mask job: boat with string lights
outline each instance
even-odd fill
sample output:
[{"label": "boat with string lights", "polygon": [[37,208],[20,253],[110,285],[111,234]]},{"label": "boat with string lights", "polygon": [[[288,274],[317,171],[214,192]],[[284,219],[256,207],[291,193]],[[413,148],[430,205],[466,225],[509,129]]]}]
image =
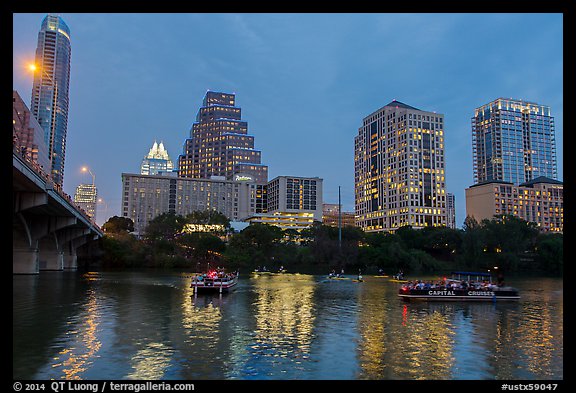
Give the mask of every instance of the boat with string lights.
[{"label": "boat with string lights", "polygon": [[191,287],[195,293],[211,292],[226,293],[232,291],[238,283],[239,274],[237,271],[232,273],[226,273],[222,270],[212,270],[202,274],[197,274],[192,277]]},{"label": "boat with string lights", "polygon": [[515,288],[507,286],[501,281],[496,284],[492,282],[492,277],[490,273],[476,272],[452,272],[452,277],[434,281],[415,280],[402,285],[397,295],[407,301],[413,300],[432,301],[514,301],[520,299],[519,291]]}]

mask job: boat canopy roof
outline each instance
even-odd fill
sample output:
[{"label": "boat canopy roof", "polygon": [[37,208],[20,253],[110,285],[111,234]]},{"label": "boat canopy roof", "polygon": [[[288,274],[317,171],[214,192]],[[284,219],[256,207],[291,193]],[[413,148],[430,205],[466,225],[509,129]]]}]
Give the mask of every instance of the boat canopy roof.
[{"label": "boat canopy roof", "polygon": [[452,275],[469,276],[476,276],[491,277],[491,275],[490,273],[482,272],[475,272],[459,271],[455,271],[451,273]]}]

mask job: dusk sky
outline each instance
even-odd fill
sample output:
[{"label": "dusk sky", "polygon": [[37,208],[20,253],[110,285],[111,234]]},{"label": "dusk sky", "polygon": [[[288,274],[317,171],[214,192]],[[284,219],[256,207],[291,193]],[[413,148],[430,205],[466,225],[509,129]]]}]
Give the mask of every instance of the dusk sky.
[{"label": "dusk sky", "polygon": [[[456,196],[456,222],[459,229],[465,218],[465,189],[473,184],[471,119],[474,109],[500,97],[520,99],[550,106],[555,122],[559,181],[563,178],[563,15],[559,13],[472,13],[388,14],[378,13],[292,14],[278,13],[201,14],[59,13],[70,29],[72,49],[69,114],[63,191],[73,196],[78,183],[91,183],[92,177],[80,170],[87,165],[95,176],[98,193],[104,202],[98,205],[97,221],[100,225],[113,215],[121,216],[121,173],[139,173],[141,161],[155,141],[163,142],[175,165],[207,90],[235,93],[250,135],[255,136],[255,148],[262,151],[262,163],[269,166],[269,179],[282,175],[322,177],[325,203],[338,203],[338,189],[341,185],[343,210],[354,211],[354,140],[363,118],[395,99],[417,108],[444,114],[445,132],[446,189]],[[13,13],[13,86],[29,108],[33,77],[26,66],[34,61],[38,33],[45,13]]]}]

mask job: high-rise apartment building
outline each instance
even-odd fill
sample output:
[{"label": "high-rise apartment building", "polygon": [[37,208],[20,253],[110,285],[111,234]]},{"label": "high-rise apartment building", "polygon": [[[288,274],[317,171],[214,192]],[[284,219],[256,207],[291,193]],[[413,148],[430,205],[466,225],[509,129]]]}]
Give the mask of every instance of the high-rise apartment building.
[{"label": "high-rise apartment building", "polygon": [[76,189],[74,197],[74,202],[85,211],[87,215],[95,221],[96,220],[97,198],[97,187],[93,184],[79,184]]},{"label": "high-rise apartment building", "polygon": [[60,16],[52,15],[47,15],[42,22],[35,56],[35,66],[31,105],[31,111],[44,131],[44,141],[48,147],[51,164],[50,173],[54,182],[59,185],[63,185],[69,102],[70,61],[71,57],[70,30]]},{"label": "high-rise apartment building", "polygon": [[474,178],[474,184],[493,181],[501,181],[510,182],[517,185],[542,176],[553,179],[557,179],[557,167],[554,119],[548,106],[516,99],[499,98],[476,109],[472,122],[473,162]]},{"label": "high-rise apartment building", "polygon": [[154,175],[165,172],[171,172],[173,169],[173,163],[168,154],[168,153],[163,144],[163,142],[158,143],[155,141],[152,147],[149,152],[142,161],[141,166],[140,174],[147,175]]},{"label": "high-rise apartment building", "polygon": [[409,225],[415,228],[430,226],[443,226],[447,225],[445,178],[444,143],[444,115],[433,112],[424,111],[395,100],[364,118],[355,140],[355,211],[357,219],[356,225],[366,231],[394,231],[403,226]]},{"label": "high-rise apartment building", "polygon": [[179,156],[178,165],[179,177],[208,179],[212,176],[222,176],[231,181],[236,174],[248,174],[253,176],[256,182],[262,184],[267,182],[268,172],[268,166],[261,164],[261,151],[254,149],[254,137],[248,134],[248,127],[247,122],[241,120],[241,109],[235,105],[235,94],[207,91],[190,133],[190,138],[186,139],[183,150],[183,154]]}]

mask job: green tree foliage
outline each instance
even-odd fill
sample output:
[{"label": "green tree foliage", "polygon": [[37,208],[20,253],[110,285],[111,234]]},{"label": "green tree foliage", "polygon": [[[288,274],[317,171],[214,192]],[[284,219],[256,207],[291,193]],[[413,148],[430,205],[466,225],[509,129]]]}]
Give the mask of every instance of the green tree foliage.
[{"label": "green tree foliage", "polygon": [[538,238],[535,249],[537,263],[540,269],[548,273],[555,274],[562,274],[563,270],[563,234],[541,234]]},{"label": "green tree foliage", "polygon": [[156,242],[174,240],[177,234],[181,233],[183,228],[186,223],[186,219],[182,216],[171,213],[163,213],[150,221],[145,229],[144,237],[149,241]]},{"label": "green tree foliage", "polygon": [[[473,217],[467,217],[461,230],[442,227],[429,227],[421,229],[402,227],[394,233],[366,233],[355,227],[342,227],[340,243],[338,228],[317,224],[303,231],[283,230],[275,226],[263,224],[251,224],[239,233],[230,234],[230,221],[219,212],[192,212],[185,217],[167,213],[154,218],[145,230],[143,242],[128,234],[132,223],[114,216],[105,224],[108,229],[104,241],[105,259],[108,266],[184,266],[192,268],[205,267],[208,263],[231,268],[252,269],[258,265],[276,269],[281,265],[291,271],[328,271],[334,268],[344,268],[348,273],[360,269],[365,273],[377,272],[379,268],[392,275],[400,269],[409,274],[444,272],[463,269],[486,270],[496,266],[507,273],[525,271],[561,274],[563,267],[563,235],[540,233],[535,225],[513,216],[498,216],[478,223]],[[223,233],[188,233],[182,230],[187,223],[223,225],[226,229]]]},{"label": "green tree foliage", "polygon": [[108,234],[112,234],[132,232],[134,231],[134,224],[132,219],[124,217],[112,216],[114,217],[109,218],[107,222],[103,224],[102,230]]}]

